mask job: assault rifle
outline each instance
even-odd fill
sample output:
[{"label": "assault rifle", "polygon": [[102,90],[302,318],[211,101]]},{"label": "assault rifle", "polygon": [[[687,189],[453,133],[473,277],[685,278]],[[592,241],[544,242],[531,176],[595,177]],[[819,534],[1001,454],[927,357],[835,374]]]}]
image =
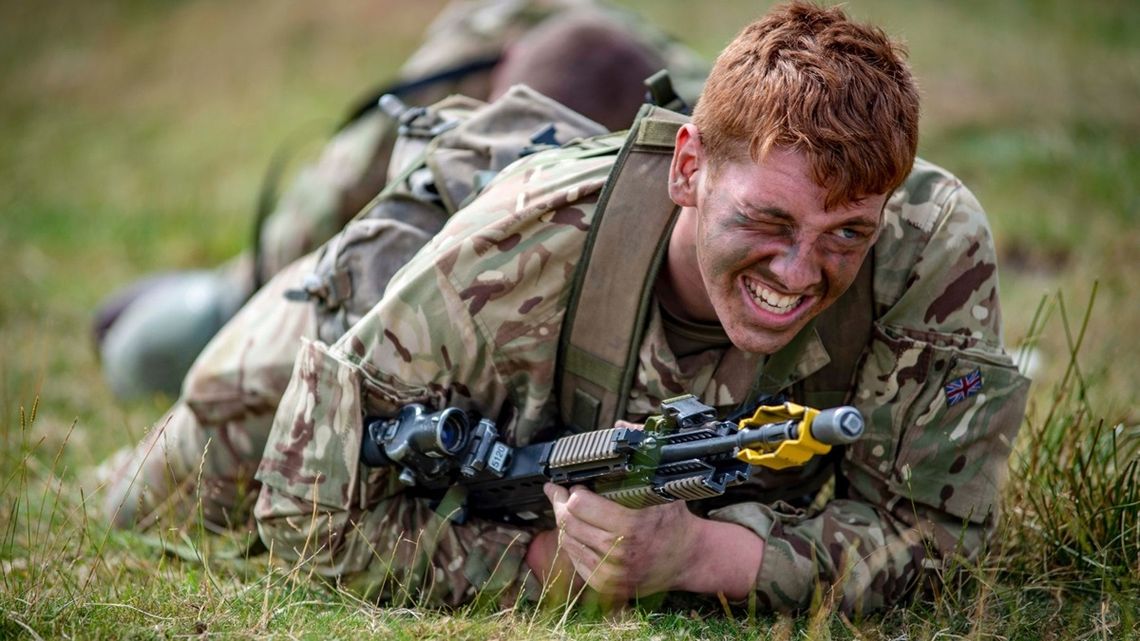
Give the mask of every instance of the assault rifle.
[{"label": "assault rifle", "polygon": [[680,500],[689,501],[717,496],[748,479],[754,465],[779,469],[805,464],[812,456],[827,453],[832,446],[853,442],[863,434],[864,421],[858,410],[847,405],[821,411],[789,403],[779,406],[763,406],[739,423],[717,420],[715,410],[688,394],[662,402],[662,414],[648,418],[643,429],[613,428],[567,436],[553,441],[513,447],[503,442],[494,421],[476,417],[453,407],[430,413],[423,405],[409,404],[391,419],[366,419],[360,460],[368,467],[400,467],[399,479],[417,495],[441,499],[448,490],[460,494],[457,521],[469,515],[506,520],[533,520],[550,508],[541,487],[548,481],[565,486],[581,484],[622,505],[638,508]]}]

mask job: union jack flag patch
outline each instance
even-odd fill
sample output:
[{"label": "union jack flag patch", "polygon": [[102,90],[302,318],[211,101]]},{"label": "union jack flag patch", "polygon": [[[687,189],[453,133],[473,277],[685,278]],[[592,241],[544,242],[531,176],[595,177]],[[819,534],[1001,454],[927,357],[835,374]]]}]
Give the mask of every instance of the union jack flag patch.
[{"label": "union jack flag patch", "polygon": [[983,381],[979,368],[967,374],[950,382],[944,388],[948,406],[953,406],[979,393],[983,387]]}]

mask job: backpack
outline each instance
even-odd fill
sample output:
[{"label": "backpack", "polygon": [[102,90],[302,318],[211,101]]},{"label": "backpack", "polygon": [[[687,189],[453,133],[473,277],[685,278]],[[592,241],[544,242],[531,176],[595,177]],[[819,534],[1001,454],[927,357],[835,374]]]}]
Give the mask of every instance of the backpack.
[{"label": "backpack", "polygon": [[315,302],[319,339],[331,345],[380,300],[391,277],[442,227],[450,216],[478,193],[495,174],[525,154],[580,139],[608,133],[604,127],[525,86],[517,85],[491,104],[461,96],[451,96],[426,108],[409,108],[387,99],[385,111],[399,122],[399,132],[390,163],[388,184],[342,231],[322,247],[315,270],[291,298]]}]

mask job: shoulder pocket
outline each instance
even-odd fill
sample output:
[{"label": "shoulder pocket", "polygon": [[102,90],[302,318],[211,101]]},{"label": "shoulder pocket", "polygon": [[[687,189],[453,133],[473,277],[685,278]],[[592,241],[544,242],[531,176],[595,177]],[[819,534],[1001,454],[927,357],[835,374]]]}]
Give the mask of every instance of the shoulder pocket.
[{"label": "shoulder pocket", "polygon": [[876,325],[870,351],[859,376],[856,403],[868,419],[867,435],[850,449],[851,460],[884,484],[891,494],[979,523],[985,521],[994,511],[1007,471],[1009,453],[1023,416],[1029,381],[1022,377],[1005,354],[964,347],[961,336],[930,334],[912,335],[893,328]]}]

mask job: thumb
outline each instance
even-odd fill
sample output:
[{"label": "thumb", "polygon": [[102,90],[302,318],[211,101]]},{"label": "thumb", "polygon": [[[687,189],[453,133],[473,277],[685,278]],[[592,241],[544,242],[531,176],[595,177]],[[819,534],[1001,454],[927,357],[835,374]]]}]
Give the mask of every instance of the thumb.
[{"label": "thumb", "polygon": [[551,482],[544,483],[543,489],[544,493],[553,506],[559,504],[565,503],[569,497],[569,493],[567,489]]}]

